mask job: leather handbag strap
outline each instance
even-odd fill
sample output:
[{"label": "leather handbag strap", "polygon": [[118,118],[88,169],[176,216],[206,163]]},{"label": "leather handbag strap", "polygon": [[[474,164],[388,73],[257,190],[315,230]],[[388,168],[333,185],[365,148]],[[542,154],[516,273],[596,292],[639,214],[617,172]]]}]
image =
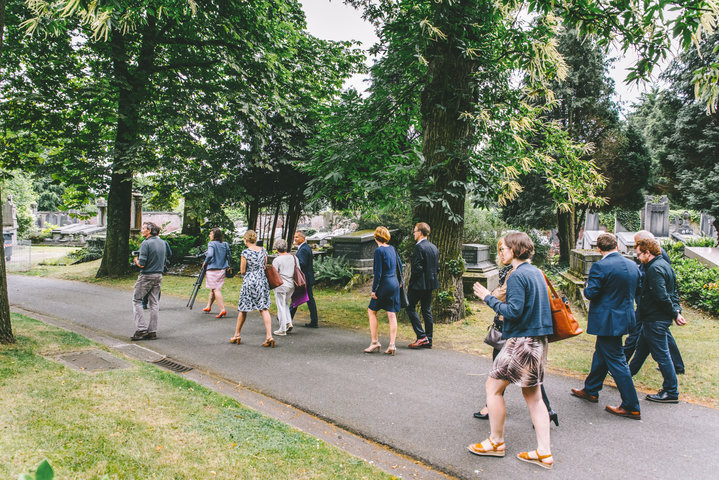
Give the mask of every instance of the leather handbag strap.
[{"label": "leather handbag strap", "polygon": [[552,284],[544,272],[542,271],[544,277],[547,285],[549,288],[554,298],[559,299],[561,298],[557,293]]}]

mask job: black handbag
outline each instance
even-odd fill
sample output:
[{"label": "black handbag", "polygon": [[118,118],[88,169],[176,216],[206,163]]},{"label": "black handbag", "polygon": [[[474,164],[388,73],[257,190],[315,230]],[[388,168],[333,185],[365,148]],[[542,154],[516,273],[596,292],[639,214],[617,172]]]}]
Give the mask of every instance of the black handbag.
[{"label": "black handbag", "polygon": [[398,253],[396,249],[395,250],[397,263],[396,261],[396,275],[400,284],[399,290],[400,300],[400,305],[403,309],[409,307],[409,301],[408,297],[407,292],[404,286],[399,265],[400,262]]},{"label": "black handbag", "polygon": [[[235,273],[231,266],[228,265],[225,270],[225,274],[226,278],[233,278],[235,275]],[[227,251],[226,258],[228,260],[228,264],[229,264],[231,260],[230,251],[229,245],[225,242],[224,242],[227,247]]]},{"label": "black handbag", "polygon": [[494,325],[496,324],[494,322],[489,328],[488,334],[484,340],[484,342],[492,347],[497,350],[501,350],[506,342],[506,340],[502,338],[502,331]]}]

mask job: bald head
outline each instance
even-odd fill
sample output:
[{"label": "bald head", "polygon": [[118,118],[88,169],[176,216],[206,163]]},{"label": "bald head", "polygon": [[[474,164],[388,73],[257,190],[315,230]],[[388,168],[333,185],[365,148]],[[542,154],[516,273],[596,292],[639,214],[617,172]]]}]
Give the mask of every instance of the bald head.
[{"label": "bald head", "polygon": [[650,232],[646,230],[640,230],[634,234],[634,239],[635,243],[639,241],[640,240],[655,240],[655,236]]}]

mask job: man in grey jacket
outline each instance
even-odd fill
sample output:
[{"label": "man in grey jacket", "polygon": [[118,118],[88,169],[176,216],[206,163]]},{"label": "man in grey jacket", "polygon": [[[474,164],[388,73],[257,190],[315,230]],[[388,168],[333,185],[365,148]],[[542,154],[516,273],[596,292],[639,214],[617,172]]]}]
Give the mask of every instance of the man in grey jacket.
[{"label": "man in grey jacket", "polygon": [[[156,340],[157,323],[159,312],[159,298],[163,273],[166,260],[172,255],[171,250],[168,244],[158,236],[160,229],[156,224],[145,221],[142,225],[141,234],[146,238],[140,246],[139,255],[134,258],[134,262],[141,270],[134,288],[133,301],[134,319],[136,330],[130,340]],[[148,294],[148,304],[150,312],[149,324],[145,321],[142,303],[143,298]]]}]

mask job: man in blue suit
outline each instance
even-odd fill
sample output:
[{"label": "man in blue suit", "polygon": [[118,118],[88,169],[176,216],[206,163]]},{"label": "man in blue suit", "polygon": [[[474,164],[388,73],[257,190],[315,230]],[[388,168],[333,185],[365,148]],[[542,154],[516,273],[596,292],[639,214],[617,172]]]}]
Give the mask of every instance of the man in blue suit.
[{"label": "man in blue suit", "polygon": [[[299,246],[296,255],[300,268],[304,275],[306,280],[306,288],[309,299],[307,303],[310,313],[310,322],[305,324],[305,327],[314,328],[318,328],[318,317],[316,304],[314,299],[312,286],[315,282],[313,266],[313,255],[311,247],[307,244],[305,235],[302,231],[297,231],[294,236],[294,243]],[[298,308],[294,307],[290,309],[291,317],[293,318]]]},{"label": "man in blue suit", "polygon": [[585,381],[584,389],[572,389],[572,395],[594,403],[598,403],[598,395],[608,372],[612,375],[622,398],[622,404],[617,407],[607,405],[605,409],[612,414],[633,419],[640,420],[640,409],[639,402],[622,346],[622,336],[627,334],[636,323],[634,304],[635,295],[639,282],[639,269],[635,263],[621,256],[617,250],[617,241],[614,235],[606,233],[598,236],[597,245],[603,258],[591,267],[584,295],[590,301],[587,333],[597,336],[591,370]]}]

